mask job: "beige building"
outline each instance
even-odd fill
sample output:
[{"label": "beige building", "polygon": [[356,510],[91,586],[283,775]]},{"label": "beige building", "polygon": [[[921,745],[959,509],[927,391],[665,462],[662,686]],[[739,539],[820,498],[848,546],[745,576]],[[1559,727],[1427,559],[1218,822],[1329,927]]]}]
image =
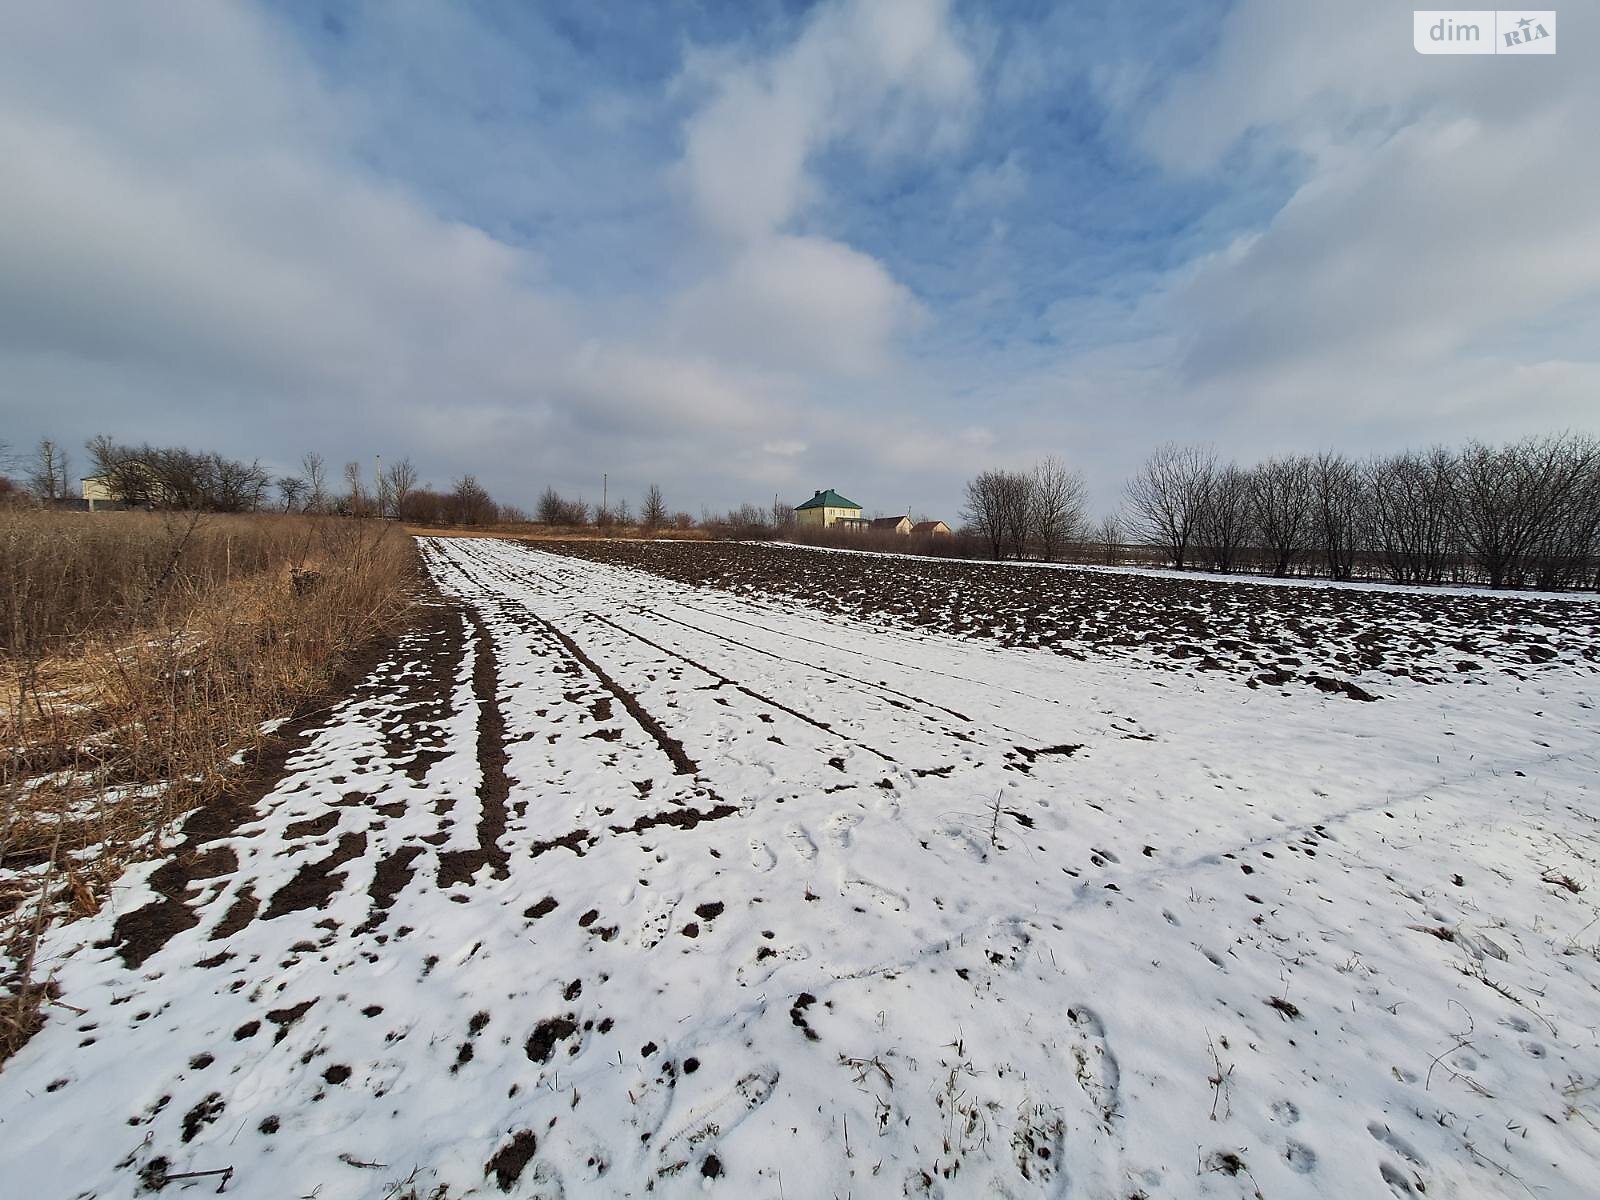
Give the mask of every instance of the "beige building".
[{"label": "beige building", "polygon": [[817,491],[811,499],[796,506],[796,523],[804,527],[830,527],[843,520],[852,522],[861,520],[861,507],[831,489]]},{"label": "beige building", "polygon": [[951,530],[947,523],[941,520],[932,520],[915,523],[911,528],[910,532],[917,534],[949,535]]},{"label": "beige building", "polygon": [[82,498],[89,503],[91,510],[96,503],[112,503],[115,498],[103,477],[99,476],[83,477],[81,481]]},{"label": "beige building", "polygon": [[163,505],[171,501],[172,494],[167,486],[148,465],[135,459],[119,463],[112,474],[88,476],[81,479],[81,494],[92,512],[97,504],[121,506],[130,500],[137,506]]},{"label": "beige building", "polygon": [[911,533],[913,526],[908,515],[900,515],[871,519],[869,527],[872,532],[883,532],[907,535]]}]

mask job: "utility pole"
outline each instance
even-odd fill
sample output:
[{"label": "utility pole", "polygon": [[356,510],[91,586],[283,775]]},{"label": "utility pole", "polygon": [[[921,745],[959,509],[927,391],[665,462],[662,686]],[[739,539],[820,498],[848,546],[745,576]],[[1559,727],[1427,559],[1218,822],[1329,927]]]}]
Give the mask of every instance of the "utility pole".
[{"label": "utility pole", "polygon": [[608,474],[603,473],[603,490],[602,511],[609,515],[608,494]]},{"label": "utility pole", "polygon": [[383,479],[381,463],[381,455],[375,453],[375,502],[377,510],[377,518],[382,519],[384,515],[383,508]]}]

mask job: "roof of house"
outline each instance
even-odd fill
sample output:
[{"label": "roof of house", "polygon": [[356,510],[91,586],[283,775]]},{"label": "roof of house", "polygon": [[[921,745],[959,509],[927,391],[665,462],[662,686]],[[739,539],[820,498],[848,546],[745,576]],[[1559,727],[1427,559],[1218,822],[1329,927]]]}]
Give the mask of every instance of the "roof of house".
[{"label": "roof of house", "polygon": [[817,491],[811,499],[797,506],[797,511],[821,508],[848,508],[860,510],[861,506],[830,489]]},{"label": "roof of house", "polygon": [[913,532],[933,532],[937,527],[942,526],[948,529],[949,527],[943,520],[930,520],[915,523],[913,526]]},{"label": "roof of house", "polygon": [[873,518],[870,523],[872,528],[895,528],[903,521],[908,521],[909,517],[906,515]]}]

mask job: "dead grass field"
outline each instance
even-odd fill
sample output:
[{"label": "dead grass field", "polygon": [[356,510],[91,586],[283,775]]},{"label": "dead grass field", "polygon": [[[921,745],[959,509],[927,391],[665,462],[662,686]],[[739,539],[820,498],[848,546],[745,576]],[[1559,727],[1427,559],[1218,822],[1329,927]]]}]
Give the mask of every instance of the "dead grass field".
[{"label": "dead grass field", "polygon": [[18,512],[0,514],[0,727],[0,957],[0,1063],[32,1033],[51,981],[34,979],[33,950],[49,922],[92,914],[127,863],[162,850],[164,834],[178,816],[219,796],[264,740],[263,727],[326,694],[357,649],[401,625],[410,607],[416,568],[415,543],[390,525],[311,516]]},{"label": "dead grass field", "polygon": [[650,540],[665,541],[712,541],[711,533],[702,529],[681,530],[664,528],[654,532],[631,526],[614,526],[603,530],[593,526],[551,526],[533,523],[517,522],[495,524],[470,528],[458,526],[438,527],[406,525],[406,532],[418,536],[457,538],[494,538],[524,542],[565,541]]}]

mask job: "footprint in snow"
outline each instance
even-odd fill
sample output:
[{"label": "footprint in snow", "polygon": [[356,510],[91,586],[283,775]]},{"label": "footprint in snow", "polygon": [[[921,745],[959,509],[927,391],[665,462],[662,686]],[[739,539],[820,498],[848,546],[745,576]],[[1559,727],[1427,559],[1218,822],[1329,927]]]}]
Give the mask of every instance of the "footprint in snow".
[{"label": "footprint in snow", "polygon": [[847,894],[854,894],[869,898],[894,912],[905,912],[909,906],[904,895],[865,879],[848,878],[843,881],[842,890]]},{"label": "footprint in snow", "polygon": [[[1024,1103],[1018,1114],[1018,1119],[1011,1138],[1013,1157],[1017,1170],[1023,1178],[1041,1185],[1049,1185],[1063,1169],[1066,1125],[1061,1110],[1053,1105]],[[1009,1195],[1006,1191],[996,1188],[996,1194]]]},{"label": "footprint in snow", "polygon": [[529,1169],[529,1174],[518,1183],[519,1188],[528,1189],[519,1193],[529,1200],[566,1200],[566,1190],[561,1175],[547,1162],[537,1159]]},{"label": "footprint in snow", "polygon": [[1394,1196],[1407,1200],[1418,1195],[1417,1191],[1403,1173],[1391,1163],[1385,1162],[1380,1164],[1380,1176],[1389,1187]]},{"label": "footprint in snow", "polygon": [[1395,1133],[1385,1124],[1379,1121],[1370,1121],[1367,1126],[1367,1130],[1374,1139],[1389,1147],[1414,1167],[1425,1168],[1427,1164],[1425,1160],[1411,1144]]},{"label": "footprint in snow", "polygon": [[1093,1011],[1083,1006],[1077,1006],[1068,1010],[1067,1014],[1072,1026],[1074,1071],[1079,1084],[1108,1124],[1117,1114],[1120,1107],[1120,1067],[1116,1057],[1109,1047],[1103,1023]]},{"label": "footprint in snow", "polygon": [[661,942],[671,927],[672,917],[678,902],[676,898],[656,900],[651,906],[642,924],[638,944],[645,949],[652,949]]},{"label": "footprint in snow", "polygon": [[849,847],[853,839],[852,828],[862,820],[859,814],[843,811],[833,814],[828,820],[825,827],[828,838],[839,848]]},{"label": "footprint in snow", "polygon": [[727,1134],[769,1099],[773,1093],[779,1074],[776,1066],[764,1066],[748,1073],[739,1079],[732,1088],[709,1102],[692,1108],[685,1124],[661,1142],[658,1151],[658,1173],[674,1171],[698,1155],[700,1147],[710,1139]]},{"label": "footprint in snow", "polygon": [[749,843],[751,864],[754,869],[761,872],[766,872],[773,869],[777,860],[771,849],[767,844],[756,839],[752,838]]},{"label": "footprint in snow", "polygon": [[651,1141],[663,1126],[672,1108],[677,1082],[676,1072],[666,1068],[658,1050],[645,1063],[647,1073],[653,1065],[655,1072],[642,1075],[627,1091],[631,1102],[629,1118],[639,1131],[639,1142],[644,1143]]},{"label": "footprint in snow", "polygon": [[992,920],[985,935],[985,958],[990,965],[1015,969],[1027,960],[1030,951],[1032,936],[1026,923],[1014,918]]},{"label": "footprint in snow", "polygon": [[762,985],[786,963],[804,961],[811,957],[811,951],[804,945],[777,947],[764,945],[758,949],[755,961],[741,965],[736,972],[736,980],[742,986],[749,987]]},{"label": "footprint in snow", "polygon": [[813,861],[817,856],[817,846],[805,829],[797,824],[792,824],[785,831],[785,837],[794,853],[806,861]]},{"label": "footprint in snow", "polygon": [[1318,1155],[1309,1147],[1293,1139],[1285,1141],[1280,1153],[1290,1169],[1300,1174],[1311,1174],[1316,1168]]},{"label": "footprint in snow", "polygon": [[968,829],[956,822],[949,822],[937,829],[936,833],[973,858],[983,861],[987,859],[989,851],[987,842],[977,837]]}]

